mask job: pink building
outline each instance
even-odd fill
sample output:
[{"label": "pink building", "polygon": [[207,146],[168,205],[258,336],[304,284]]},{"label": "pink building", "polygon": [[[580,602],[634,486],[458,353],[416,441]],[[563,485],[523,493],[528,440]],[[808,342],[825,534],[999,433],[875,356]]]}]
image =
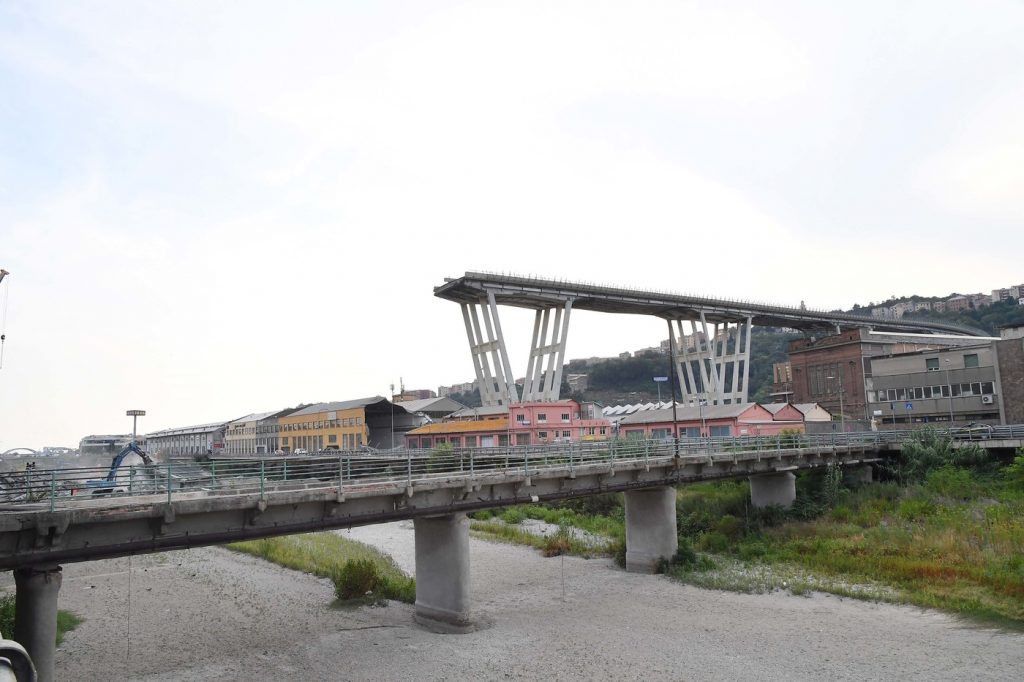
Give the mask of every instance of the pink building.
[{"label": "pink building", "polygon": [[612,427],[609,420],[601,416],[600,410],[591,403],[581,404],[572,400],[554,402],[530,402],[510,405],[507,417],[466,419],[456,419],[428,424],[412,430],[405,435],[406,445],[410,448],[426,449],[449,443],[454,447],[499,447],[509,445],[539,445],[566,442],[601,440],[611,437]]},{"label": "pink building", "polygon": [[[695,407],[677,406],[676,419],[680,438],[744,436],[775,436],[784,430],[804,431],[803,414],[791,406],[780,410],[774,415],[764,407],[755,403]],[[664,409],[640,411],[626,417],[619,422],[619,438],[660,439],[673,437],[673,411],[670,407]]]},{"label": "pink building", "polygon": [[516,445],[540,444],[586,440],[600,440],[610,438],[612,429],[610,421],[602,416],[600,410],[592,403],[581,404],[573,400],[565,400],[556,402],[530,402],[511,405],[509,411],[509,424]]}]

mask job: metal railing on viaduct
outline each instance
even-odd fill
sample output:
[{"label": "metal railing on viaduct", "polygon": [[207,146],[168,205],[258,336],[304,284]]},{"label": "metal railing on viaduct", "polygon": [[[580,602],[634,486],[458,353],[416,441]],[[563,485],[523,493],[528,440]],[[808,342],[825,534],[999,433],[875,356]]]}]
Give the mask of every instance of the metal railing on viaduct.
[{"label": "metal railing on viaduct", "polygon": [[[108,470],[73,468],[7,473],[0,481],[0,569],[14,569],[18,593],[17,630],[41,671],[51,670],[61,563],[163,551],[280,535],[348,527],[415,518],[417,598],[416,619],[430,627],[451,631],[472,630],[468,594],[468,522],[465,512],[530,502],[550,501],[617,491],[625,491],[627,570],[648,572],[676,550],[675,485],[688,482],[749,477],[753,506],[791,505],[795,498],[794,471],[833,465],[847,468],[870,480],[870,464],[899,449],[904,432],[872,432],[656,441],[624,440],[481,449],[399,450],[380,452],[334,452],[301,458],[221,459],[201,464],[175,461],[123,468],[113,479],[106,480]],[[1024,445],[1024,425],[955,433],[954,437],[976,439],[987,448],[1015,448]]]}]

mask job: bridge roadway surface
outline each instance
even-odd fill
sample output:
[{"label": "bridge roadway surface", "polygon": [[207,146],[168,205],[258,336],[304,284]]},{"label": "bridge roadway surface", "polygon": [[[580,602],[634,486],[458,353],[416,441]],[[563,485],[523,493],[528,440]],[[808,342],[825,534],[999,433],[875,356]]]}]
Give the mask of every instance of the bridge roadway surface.
[{"label": "bridge roadway surface", "polygon": [[[853,472],[870,480],[871,468],[865,466],[899,447],[897,433],[842,434],[822,436],[716,439],[692,442],[635,441],[568,444],[550,447],[441,453],[405,451],[363,455],[345,453],[297,461],[270,459],[212,463],[208,469],[173,462],[129,468],[128,476],[96,486],[97,470],[27,471],[5,476],[3,494],[13,502],[0,507],[0,567],[14,570],[17,603],[14,635],[35,661],[41,682],[53,680],[58,593],[63,579],[60,564],[224,543],[236,540],[374,524],[393,520],[414,519],[416,564],[415,620],[431,630],[467,634],[482,627],[471,611],[468,520],[465,511],[619,491],[625,492],[626,569],[632,572],[653,572],[660,558],[673,556],[677,547],[675,484],[749,476],[753,506],[791,505],[795,498],[794,471],[825,466],[856,467]],[[1024,426],[986,433],[985,448],[1020,448]]]},{"label": "bridge roadway surface", "polygon": [[831,331],[837,328],[865,328],[888,332],[985,336],[980,330],[934,320],[881,319],[859,314],[788,307],[752,302],[659,292],[492,273],[466,272],[462,277],[446,279],[444,284],[434,288],[434,296],[459,303],[475,303],[485,301],[493,294],[496,304],[535,309],[557,306],[571,299],[573,309],[610,313],[647,315],[676,320],[699,319],[702,312],[709,322],[735,322],[751,318],[754,324],[811,331]]},{"label": "bridge roadway surface", "polygon": [[[22,498],[16,502],[0,503],[0,569],[47,565],[224,543],[240,540],[347,527],[611,492],[633,490],[698,481],[763,476],[836,464],[845,467],[876,460],[899,448],[900,432],[784,436],[681,440],[677,452],[671,441],[616,441],[488,450],[464,449],[437,457],[416,449],[370,455],[346,453],[301,459],[220,460],[204,467],[176,462],[130,468],[130,476],[119,478],[110,496],[92,496],[85,483],[102,477],[103,469],[59,469],[20,474],[16,482],[8,475],[0,500]],[[1024,426],[997,428],[983,440],[987,448],[1016,448],[1024,444]]]}]

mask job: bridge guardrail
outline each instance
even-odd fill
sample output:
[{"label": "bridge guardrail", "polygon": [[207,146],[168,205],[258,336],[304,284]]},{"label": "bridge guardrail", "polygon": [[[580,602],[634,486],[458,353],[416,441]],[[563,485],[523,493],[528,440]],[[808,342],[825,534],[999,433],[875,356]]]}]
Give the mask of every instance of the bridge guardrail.
[{"label": "bridge guardrail", "polygon": [[[70,507],[98,497],[115,498],[165,496],[169,503],[176,494],[199,491],[212,496],[258,494],[262,496],[298,487],[340,489],[376,486],[407,486],[455,476],[469,480],[495,473],[513,473],[530,476],[556,469],[573,470],[591,464],[650,465],[677,456],[685,462],[704,462],[722,457],[778,456],[811,450],[826,451],[838,448],[878,448],[894,446],[912,433],[905,431],[865,432],[724,437],[671,440],[616,439],[537,446],[506,446],[491,448],[407,449],[373,452],[335,451],[297,458],[293,456],[246,459],[219,459],[200,465],[193,462],[170,462],[124,467],[112,481],[104,480],[110,468],[33,469],[0,475],[0,503],[12,508],[55,509]],[[938,432],[950,438],[976,440],[1024,439],[1024,425],[983,428],[957,428]]]}]

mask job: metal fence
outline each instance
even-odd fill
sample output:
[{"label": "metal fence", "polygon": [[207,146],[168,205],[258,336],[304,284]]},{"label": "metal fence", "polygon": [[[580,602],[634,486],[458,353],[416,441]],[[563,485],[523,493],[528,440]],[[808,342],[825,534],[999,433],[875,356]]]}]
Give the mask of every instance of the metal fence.
[{"label": "metal fence", "polygon": [[[32,470],[0,474],[0,511],[25,508],[54,510],[79,505],[95,506],[98,499],[135,498],[140,502],[170,501],[185,494],[196,496],[268,495],[300,489],[336,489],[342,494],[347,490],[410,486],[438,480],[465,481],[500,473],[542,477],[595,464],[626,468],[640,468],[678,457],[682,463],[770,456],[780,458],[853,449],[891,449],[911,436],[911,432],[882,431],[872,432],[700,438],[647,440],[620,439],[535,446],[512,446],[489,448],[398,449],[383,451],[330,451],[302,457],[282,456],[248,459],[220,459],[207,462],[175,461],[121,467],[108,481],[109,467]],[[1024,425],[997,427],[975,426],[936,431],[939,436],[982,442],[1024,439]],[[131,503],[131,499],[121,499],[118,504]]]}]

